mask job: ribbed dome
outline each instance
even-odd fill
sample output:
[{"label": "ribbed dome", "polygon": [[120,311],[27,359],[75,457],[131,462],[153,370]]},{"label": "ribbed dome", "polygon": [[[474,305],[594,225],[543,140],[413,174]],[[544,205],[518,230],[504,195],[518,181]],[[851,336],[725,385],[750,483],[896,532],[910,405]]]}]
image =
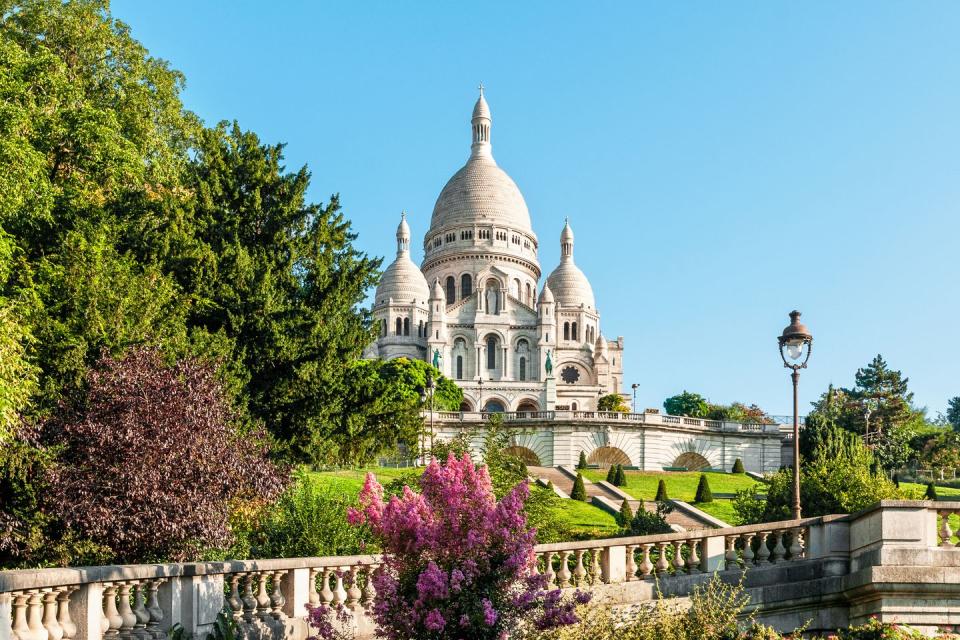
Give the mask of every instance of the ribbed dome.
[{"label": "ribbed dome", "polygon": [[401,213],[401,220],[397,230],[397,256],[394,262],[389,265],[383,274],[375,292],[375,306],[389,303],[392,297],[393,303],[415,303],[425,306],[429,297],[429,289],[426,279],[418,266],[413,263],[409,256],[410,229],[405,219],[405,213]]},{"label": "ribbed dome", "polygon": [[578,307],[582,304],[589,309],[595,309],[595,301],[591,285],[583,272],[575,265],[573,255],[574,235],[567,220],[561,235],[561,260],[559,265],[548,277],[547,284],[552,291],[557,303],[563,307]]}]

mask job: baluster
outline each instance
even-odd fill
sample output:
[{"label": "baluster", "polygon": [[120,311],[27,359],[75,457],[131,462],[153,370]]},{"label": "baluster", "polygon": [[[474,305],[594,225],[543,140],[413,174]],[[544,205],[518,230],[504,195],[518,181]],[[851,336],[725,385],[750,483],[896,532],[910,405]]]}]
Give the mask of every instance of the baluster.
[{"label": "baluster", "polygon": [[752,542],[755,534],[744,534],[743,537],[744,545],[743,547],[742,558],[744,566],[748,567],[752,565],[755,557],[755,555],[752,549]]},{"label": "baluster", "polygon": [[544,574],[546,577],[547,586],[556,587],[556,574],[553,569],[553,562],[554,552],[548,552],[545,553],[545,569]]},{"label": "baluster", "polygon": [[575,552],[576,561],[573,573],[574,581],[577,586],[582,586],[587,573],[583,563],[583,557],[586,550],[580,549]]},{"label": "baluster", "polygon": [[334,604],[343,604],[346,602],[347,594],[343,582],[344,567],[338,567],[334,572],[336,583],[333,596],[333,600]]},{"label": "baluster", "polygon": [[[150,616],[150,620],[147,626],[147,631],[157,640],[164,640],[166,637],[166,633],[160,626],[164,618],[164,612],[160,605],[158,598],[158,588],[167,580],[163,578],[157,578],[149,581],[147,589],[147,610]],[[242,613],[241,609],[242,605],[239,600],[239,596],[237,590],[237,582],[238,576],[234,575],[231,576],[233,580],[232,585],[232,596],[236,595],[236,601],[237,607],[234,614],[234,619],[239,622]]]},{"label": "baluster", "polygon": [[769,532],[759,532],[759,541],[756,564],[761,566],[770,564],[768,560],[771,554],[769,549],[767,546],[767,540],[769,536]]},{"label": "baluster", "polygon": [[[227,603],[231,611],[234,622],[240,623],[243,613],[243,603],[240,596],[239,586],[241,574],[234,573],[229,575],[228,579],[230,587],[230,593],[227,599]],[[152,587],[151,596],[155,596],[156,588]]]},{"label": "baluster", "polygon": [[667,556],[666,549],[669,543],[667,542],[658,542],[658,554],[659,556],[656,565],[656,570],[658,575],[667,572],[670,566]]},{"label": "baluster", "polygon": [[573,585],[570,583],[571,573],[568,564],[571,553],[570,551],[560,551],[560,565],[557,577],[559,580],[559,586],[562,588],[567,588]]},{"label": "baluster", "polygon": [[63,630],[63,638],[70,640],[76,637],[77,631],[77,626],[70,616],[69,605],[70,595],[80,587],[69,586],[60,588],[57,593],[58,611],[58,622]]},{"label": "baluster", "polygon": [[690,551],[687,563],[688,570],[690,574],[697,574],[701,572],[700,565],[701,561],[698,555],[698,546],[703,541],[699,540],[693,540],[688,542]]},{"label": "baluster", "polygon": [[286,599],[282,591],[282,578],[288,572],[285,570],[277,570],[273,572],[273,589],[270,597],[271,603],[271,616],[278,622],[282,624],[286,617],[283,611],[283,607],[286,603]]},{"label": "baluster", "polygon": [[737,536],[726,536],[727,549],[725,555],[725,565],[728,570],[736,566],[740,560],[736,548]]},{"label": "baluster", "polygon": [[248,626],[253,623],[255,613],[257,604],[257,600],[253,593],[253,586],[254,574],[251,572],[244,572],[242,578],[244,590],[241,599],[243,606],[243,619]]},{"label": "baluster", "polygon": [[361,603],[363,607],[369,609],[372,605],[375,599],[376,593],[374,582],[374,575],[377,569],[378,565],[370,565],[367,569],[365,575],[365,581]]},{"label": "baluster", "polygon": [[804,553],[802,532],[802,528],[797,528],[791,531],[793,532],[791,543],[789,548],[790,556],[790,560],[792,561],[800,559]]},{"label": "baluster", "polygon": [[118,612],[122,619],[122,624],[119,631],[120,638],[123,640],[130,640],[134,639],[133,630],[138,620],[132,610],[130,601],[131,595],[131,582],[120,582],[118,592]]},{"label": "baluster", "polygon": [[117,608],[117,588],[115,584],[111,583],[105,583],[104,588],[104,610],[108,623],[108,627],[104,634],[104,640],[114,640],[119,637],[120,632],[123,622]]},{"label": "baluster", "polygon": [[642,552],[642,559],[639,568],[641,575],[645,577],[650,575],[653,570],[653,566],[650,555],[651,555],[652,544],[641,544]]},{"label": "baluster", "polygon": [[28,635],[28,640],[47,640],[47,633],[43,626],[43,594],[37,590],[29,591],[27,615]]},{"label": "baluster", "polygon": [[146,583],[142,582],[138,582],[133,585],[134,590],[133,597],[133,613],[137,620],[133,632],[135,636],[144,640],[152,640],[152,634],[148,633],[146,627],[150,619],[150,615],[145,606],[146,596]]},{"label": "baluster", "polygon": [[13,595],[13,602],[12,629],[14,638],[18,640],[30,640],[31,632],[27,620],[27,615],[29,595],[25,592],[18,592]]},{"label": "baluster", "polygon": [[42,624],[47,633],[48,640],[63,640],[64,632],[57,619],[57,591],[53,589],[43,589],[42,598],[43,607],[42,620]]},{"label": "baluster", "polygon": [[308,604],[312,607],[317,607],[320,603],[320,596],[318,592],[317,586],[318,572],[317,568],[309,568],[309,587]]},{"label": "baluster", "polygon": [[264,623],[268,623],[271,621],[270,608],[271,602],[267,588],[268,578],[269,574],[266,572],[257,572],[258,589],[256,597],[256,615],[259,620]]},{"label": "baluster", "polygon": [[330,580],[332,572],[331,568],[324,568],[322,571],[322,587],[319,593],[321,604],[328,605],[333,602],[334,594],[330,588]]},{"label": "baluster", "polygon": [[636,575],[637,569],[634,556],[637,545],[626,545],[626,581],[632,581],[636,579]]},{"label": "baluster", "polygon": [[591,549],[591,577],[590,575],[591,584],[596,584],[602,580],[601,559],[601,555],[604,549],[599,547]]},{"label": "baluster", "polygon": [[358,584],[358,566],[354,565],[349,568],[349,588],[347,591],[347,606],[352,609],[356,609],[359,605],[360,599],[362,596],[362,592]]},{"label": "baluster", "polygon": [[673,543],[674,549],[674,556],[673,560],[674,572],[678,574],[682,573],[685,566],[685,562],[682,555],[682,546],[685,542],[681,540],[678,540]]},{"label": "baluster", "polygon": [[953,546],[952,539],[953,532],[950,526],[949,521],[950,512],[946,511],[941,511],[937,513],[941,516],[941,523],[940,532],[941,542],[939,546],[944,547],[949,547]]},{"label": "baluster", "polygon": [[786,553],[786,549],[783,544],[784,533],[781,529],[774,533],[775,537],[775,544],[773,549],[772,562],[777,563],[782,562]]}]

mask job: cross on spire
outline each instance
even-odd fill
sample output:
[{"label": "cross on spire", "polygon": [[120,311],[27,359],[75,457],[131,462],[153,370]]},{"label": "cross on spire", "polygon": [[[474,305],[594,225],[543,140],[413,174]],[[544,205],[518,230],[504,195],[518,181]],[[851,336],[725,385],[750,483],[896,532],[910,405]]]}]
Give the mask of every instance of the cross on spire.
[{"label": "cross on spire", "polygon": [[481,81],[478,88],[481,96],[483,96],[484,87]]}]

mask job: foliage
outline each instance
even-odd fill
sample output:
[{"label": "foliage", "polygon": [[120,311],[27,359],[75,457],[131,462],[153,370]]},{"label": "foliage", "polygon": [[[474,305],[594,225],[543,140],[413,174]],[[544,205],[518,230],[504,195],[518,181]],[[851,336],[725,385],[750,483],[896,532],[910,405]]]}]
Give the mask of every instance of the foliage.
[{"label": "foliage", "polygon": [[429,638],[502,638],[508,631],[527,624],[543,629],[576,623],[575,606],[588,600],[587,594],[577,594],[576,599],[564,599],[559,591],[547,591],[545,576],[528,574],[533,555],[534,532],[527,527],[522,507],[529,490],[524,481],[498,502],[494,497],[491,480],[485,468],[475,468],[468,455],[459,460],[450,455],[444,466],[433,460],[420,478],[421,494],[409,490],[385,503],[382,488],[370,474],[360,497],[360,508],[350,511],[350,522],[369,527],[384,549],[384,566],[373,575],[376,596],[372,612],[380,634],[390,640]]},{"label": "foliage", "polygon": [[960,431],[960,396],[952,397],[948,402],[948,408],[945,416],[948,423],[952,426],[954,430]]},{"label": "foliage", "polygon": [[694,501],[696,503],[704,503],[713,502],[713,497],[706,474],[701,474],[698,484],[696,494]]},{"label": "foliage", "polygon": [[732,473],[741,474],[745,473],[745,468],[743,462],[741,458],[737,458],[732,468]]},{"label": "foliage", "polygon": [[874,616],[868,621],[861,625],[837,630],[836,640],[926,640],[929,636],[903,625],[884,623]]},{"label": "foliage", "polygon": [[624,469],[622,464],[616,465],[616,469],[614,481],[615,486],[620,487],[626,486],[627,481]]},{"label": "foliage", "polygon": [[929,482],[926,487],[924,498],[927,500],[937,500],[938,498],[935,486],[933,482]]},{"label": "foliage", "polygon": [[628,527],[633,520],[634,516],[633,512],[628,500],[624,499],[621,504],[617,518],[617,523],[624,528]]},{"label": "foliage", "polygon": [[925,467],[936,469],[955,469],[960,468],[960,432],[950,430],[926,438],[919,455],[920,461]]},{"label": "foliage", "polygon": [[666,521],[666,516],[674,510],[667,502],[657,502],[655,510],[651,512],[646,509],[644,501],[641,500],[635,513],[625,533],[629,535],[637,536],[642,535],[652,535],[662,533],[671,533],[673,530]]},{"label": "foliage", "polygon": [[576,469],[582,470],[588,468],[587,458],[585,452],[581,450],[579,457],[578,463]]},{"label": "foliage", "polygon": [[617,476],[617,465],[611,465],[608,469],[605,481],[616,486]]},{"label": "foliage", "polygon": [[88,391],[84,402],[66,406],[44,425],[50,442],[65,449],[48,475],[49,487],[43,498],[47,510],[85,537],[111,549],[115,560],[182,560],[193,557],[206,547],[225,547],[232,541],[228,523],[230,505],[238,501],[264,501],[274,499],[282,488],[285,474],[267,459],[263,435],[252,429],[241,434],[234,426],[235,415],[211,366],[189,358],[167,366],[157,349],[137,348],[118,360],[106,354],[87,376]]},{"label": "foliage", "polygon": [[214,622],[211,631],[206,635],[206,640],[234,640],[240,636],[239,628],[237,623],[234,619],[231,610],[225,606],[218,614]]},{"label": "foliage", "polygon": [[665,400],[663,404],[665,412],[670,415],[694,417],[702,417],[706,416],[708,409],[708,403],[700,394],[689,392],[685,390],[680,394],[670,397]]},{"label": "foliage", "polygon": [[665,502],[669,499],[668,495],[665,481],[661,478],[658,483],[657,492],[655,497],[655,501],[660,502]]},{"label": "foliage", "polygon": [[598,400],[598,411],[611,412],[628,413],[630,409],[625,402],[622,396],[616,393],[601,396]]},{"label": "foliage", "polygon": [[730,405],[725,405],[709,404],[705,416],[706,418],[711,420],[758,424],[772,424],[774,421],[767,413],[755,404],[747,405],[739,402],[735,402]]},{"label": "foliage", "polygon": [[570,497],[574,500],[578,500],[584,502],[588,501],[582,474],[578,473],[574,482]]}]

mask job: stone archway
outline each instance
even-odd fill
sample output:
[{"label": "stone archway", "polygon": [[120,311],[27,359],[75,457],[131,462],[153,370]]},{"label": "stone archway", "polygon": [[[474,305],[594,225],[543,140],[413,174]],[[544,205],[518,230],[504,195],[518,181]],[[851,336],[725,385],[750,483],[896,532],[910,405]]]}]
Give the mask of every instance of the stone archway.
[{"label": "stone archway", "polygon": [[686,452],[678,455],[671,466],[679,468],[685,468],[690,471],[699,471],[711,467],[709,462],[703,455],[693,452]]},{"label": "stone archway", "polygon": [[539,408],[536,402],[532,400],[522,400],[516,409],[516,413],[534,413],[539,411]]},{"label": "stone archway", "polygon": [[484,407],[483,411],[490,413],[502,413],[506,411],[505,405],[501,400],[497,399],[491,399],[486,401]]},{"label": "stone archway", "polygon": [[473,411],[473,405],[468,400],[464,399],[460,405],[460,412],[469,412]]},{"label": "stone archway", "polygon": [[522,459],[525,464],[531,466],[542,466],[539,458],[537,454],[529,448],[517,445],[513,445],[504,449],[503,453],[507,455],[514,456]]},{"label": "stone archway", "polygon": [[590,453],[587,460],[589,464],[596,464],[602,467],[607,467],[618,464],[630,466],[631,462],[628,456],[621,449],[610,446],[602,446]]}]

